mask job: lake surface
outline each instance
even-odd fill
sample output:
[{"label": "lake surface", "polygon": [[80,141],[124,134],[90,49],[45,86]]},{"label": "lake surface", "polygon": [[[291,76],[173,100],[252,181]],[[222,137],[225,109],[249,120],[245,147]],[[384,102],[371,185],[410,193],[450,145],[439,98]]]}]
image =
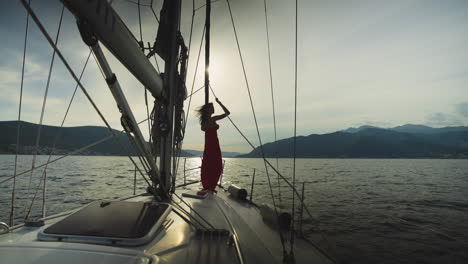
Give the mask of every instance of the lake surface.
[{"label": "lake surface", "polygon": [[[378,159],[297,159],[296,164],[296,178],[299,191],[305,181],[305,203],[314,218],[304,215],[303,232],[332,253],[343,263],[468,263],[468,160]],[[127,157],[72,156],[51,164],[47,170],[47,201],[46,206],[48,215],[79,207],[96,199],[114,199],[133,194],[134,178],[134,167]],[[256,203],[272,203],[264,164],[261,159],[246,159],[226,158],[223,182],[226,186],[233,183],[249,189],[254,167],[256,175],[253,199]],[[30,179],[30,173],[17,178],[16,220],[20,222],[31,206],[31,200],[40,182],[42,170],[38,169]],[[8,222],[11,203],[12,180],[0,185],[0,221]],[[278,188],[277,175],[269,169],[274,194],[278,201],[281,193],[281,208],[291,209],[291,191],[283,181]],[[0,155],[0,181],[12,176],[14,167],[14,155]],[[280,159],[278,163],[280,172],[288,179],[292,178],[292,159]],[[32,156],[19,156],[19,173],[31,168]],[[43,193],[39,190],[30,214],[37,215],[41,210]],[[200,158],[187,158],[186,169],[197,168],[200,164]],[[186,171],[187,181],[199,179],[199,169]],[[144,192],[146,187],[143,179],[137,175],[137,193]],[[183,182],[183,169],[184,159],[180,161],[178,182]],[[35,166],[47,161],[47,156],[39,156]],[[277,160],[270,160],[275,166]]]}]

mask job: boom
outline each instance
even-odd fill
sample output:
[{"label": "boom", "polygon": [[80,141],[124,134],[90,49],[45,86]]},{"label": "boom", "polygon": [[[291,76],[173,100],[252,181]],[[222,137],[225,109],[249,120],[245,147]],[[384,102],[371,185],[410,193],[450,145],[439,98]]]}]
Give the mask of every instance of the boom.
[{"label": "boom", "polygon": [[[93,36],[83,36],[84,39],[98,40],[104,44],[113,54],[151,93],[156,98],[164,98],[163,87],[163,81],[142,51],[137,41],[115,11],[107,1],[101,0],[75,1],[77,0],[61,0],[69,10],[73,13],[81,27],[88,28],[88,32],[92,32]],[[82,35],[87,33],[81,31]],[[86,44],[91,45],[91,43]]]}]

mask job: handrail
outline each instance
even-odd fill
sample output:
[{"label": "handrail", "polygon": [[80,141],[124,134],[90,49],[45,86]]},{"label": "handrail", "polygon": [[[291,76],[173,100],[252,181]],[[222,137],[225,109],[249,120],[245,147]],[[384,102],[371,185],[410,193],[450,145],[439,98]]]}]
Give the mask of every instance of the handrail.
[{"label": "handrail", "polygon": [[7,233],[10,231],[10,227],[4,222],[0,222],[0,235]]}]

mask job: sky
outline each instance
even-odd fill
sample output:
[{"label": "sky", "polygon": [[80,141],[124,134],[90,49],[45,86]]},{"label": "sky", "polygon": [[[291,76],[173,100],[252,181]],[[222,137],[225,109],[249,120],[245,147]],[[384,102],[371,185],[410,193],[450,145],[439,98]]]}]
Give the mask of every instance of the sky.
[{"label": "sky", "polygon": [[[468,0],[406,0],[340,0],[299,0],[298,18],[297,67],[297,135],[322,134],[363,125],[390,127],[406,124],[421,124],[435,127],[468,125]],[[277,140],[294,136],[295,38],[295,1],[266,0],[270,42],[273,88],[270,83],[264,0],[230,0],[247,78],[245,79],[226,1],[212,3],[210,82],[217,96],[231,110],[231,118],[255,146],[259,143],[247,89],[248,82],[263,144],[275,140],[271,90],[274,95]],[[17,120],[26,22],[26,12],[19,1],[4,1],[0,10],[0,32],[2,39],[0,46],[0,120]],[[39,124],[52,54],[52,49],[30,19],[28,34],[21,120]],[[44,114],[43,124],[59,126],[76,85],[60,60],[55,58]],[[119,111],[92,56],[82,78],[84,85],[113,128],[121,130]],[[79,36],[73,15],[65,9],[58,46],[78,76],[90,51]],[[144,120],[147,116],[143,86],[106,50],[108,59],[138,120]],[[197,74],[195,70],[205,15],[203,8],[195,13],[187,82],[187,91],[203,87],[203,48]],[[105,125],[79,90],[64,126]],[[51,36],[55,39],[62,7],[58,0],[32,0],[32,7]],[[202,90],[192,96],[189,114],[184,148],[203,150],[204,136],[195,117],[194,108],[203,104],[204,96]],[[222,151],[248,152],[252,150],[228,120],[221,120],[219,133]],[[138,6],[127,0],[113,0],[113,6],[137,38],[139,38]],[[150,8],[142,6],[143,41],[154,43],[158,25]],[[181,30],[188,45],[193,1],[184,1]],[[147,138],[149,128],[144,122],[140,127]],[[154,5],[157,15],[162,2],[158,0]],[[197,0],[194,6],[201,7],[205,2]],[[158,59],[158,66],[164,65],[162,60]],[[152,2],[141,0],[142,5]],[[222,110],[216,106],[217,114]]]}]

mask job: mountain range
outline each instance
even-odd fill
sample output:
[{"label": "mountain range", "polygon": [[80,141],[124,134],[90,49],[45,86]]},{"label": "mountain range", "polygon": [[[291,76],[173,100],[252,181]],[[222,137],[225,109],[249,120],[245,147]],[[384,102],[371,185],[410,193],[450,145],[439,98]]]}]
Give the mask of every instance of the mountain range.
[{"label": "mountain range", "polygon": [[[296,157],[303,158],[468,158],[468,127],[453,127],[433,128],[428,126],[408,124],[391,128],[381,128],[370,126],[363,126],[356,128],[350,128],[332,133],[317,135],[319,134],[312,134],[308,136],[298,136],[296,139]],[[289,158],[293,156],[293,137],[262,145],[266,157],[276,157]],[[238,157],[259,157],[260,147],[257,147],[254,151]]]},{"label": "mountain range", "polygon": [[[58,155],[62,155],[96,142],[110,136],[111,134],[107,127],[91,126],[69,127],[61,127],[42,125],[38,151],[38,154],[48,154],[52,151],[52,147],[56,141],[53,153]],[[123,146],[123,148],[117,143],[115,138],[111,138],[79,153],[76,155],[107,155],[118,156],[135,155],[135,152],[127,136],[124,132],[113,130],[119,140]],[[17,127],[19,121],[0,121],[0,154],[11,154],[16,153]],[[36,138],[38,131],[38,125],[28,122],[20,121],[20,125],[19,154],[32,154],[35,152]],[[181,156],[193,156],[183,151],[182,151]],[[60,136],[56,138],[58,131]]]},{"label": "mountain range", "polygon": [[[405,124],[407,125],[398,126],[391,128],[385,128],[388,130],[399,132],[414,134],[438,134],[448,132],[459,132],[468,131],[468,127],[460,126],[453,127],[449,127],[435,128],[423,125]],[[384,129],[374,126],[365,125],[357,128],[349,128],[341,131],[344,132],[353,133],[361,131],[369,128],[380,129]]]},{"label": "mountain range", "polygon": [[[296,156],[300,158],[468,158],[468,126],[435,128],[427,126],[408,124],[391,128],[382,128],[371,126],[363,126],[355,128],[351,128],[327,134],[313,134],[306,136],[297,136],[296,141]],[[54,154],[62,155],[107,137],[111,134],[106,127],[92,126],[70,127],[59,127],[43,125],[41,129],[41,136],[38,150],[38,154],[50,154],[57,133],[61,132],[55,145]],[[0,154],[11,154],[16,152],[16,145],[17,121],[0,121]],[[19,154],[31,154],[35,152],[36,137],[39,125],[21,121]],[[294,138],[288,138],[264,144],[263,149],[266,157],[276,157],[287,158],[292,157]],[[112,138],[83,151],[77,155],[127,155],[127,151],[123,149]],[[253,151],[243,155],[236,152],[223,152],[223,157],[260,157],[260,146]],[[130,150],[130,156],[135,154],[126,134],[119,131],[113,130],[126,149]],[[181,156],[202,156],[203,151],[193,150],[183,150]]]}]

